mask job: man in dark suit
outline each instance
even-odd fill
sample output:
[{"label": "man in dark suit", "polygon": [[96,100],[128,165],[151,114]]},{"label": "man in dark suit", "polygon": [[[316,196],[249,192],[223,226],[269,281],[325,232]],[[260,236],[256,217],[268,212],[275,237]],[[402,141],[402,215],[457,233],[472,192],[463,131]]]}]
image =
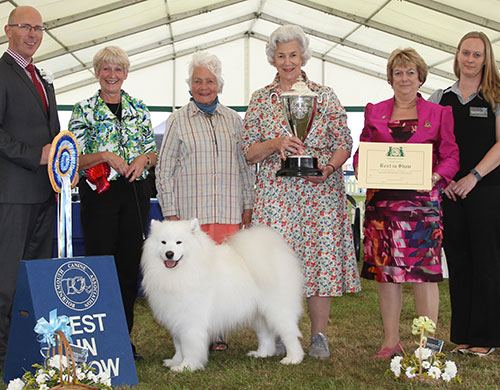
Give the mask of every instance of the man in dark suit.
[{"label": "man in dark suit", "polygon": [[20,6],[13,10],[4,29],[9,41],[9,47],[0,60],[0,367],[4,363],[9,334],[10,320],[19,263],[22,259],[50,258],[54,225],[55,199],[47,173],[47,166],[51,142],[60,129],[53,85],[45,80],[37,69],[33,67],[32,58],[40,45],[43,37],[42,19],[40,13],[32,7]]}]

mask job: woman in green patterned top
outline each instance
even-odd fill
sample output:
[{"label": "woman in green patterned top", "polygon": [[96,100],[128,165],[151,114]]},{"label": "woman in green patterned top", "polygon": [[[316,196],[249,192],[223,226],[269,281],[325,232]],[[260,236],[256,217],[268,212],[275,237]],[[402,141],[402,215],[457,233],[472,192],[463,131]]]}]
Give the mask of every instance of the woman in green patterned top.
[{"label": "woman in green patterned top", "polygon": [[[149,211],[150,187],[146,181],[148,170],[157,163],[157,151],[149,113],[147,107],[141,100],[133,98],[120,88],[127,77],[130,63],[125,52],[118,47],[110,46],[99,51],[95,56],[93,62],[95,74],[101,88],[95,95],[78,103],[74,107],[68,128],[77,138],[80,153],[79,168],[83,177],[79,183],[81,206],[81,219],[87,256],[104,255],[114,255],[129,333],[133,325],[133,309],[137,292],[138,276],[142,244]],[[132,344],[135,359],[140,358]]]}]

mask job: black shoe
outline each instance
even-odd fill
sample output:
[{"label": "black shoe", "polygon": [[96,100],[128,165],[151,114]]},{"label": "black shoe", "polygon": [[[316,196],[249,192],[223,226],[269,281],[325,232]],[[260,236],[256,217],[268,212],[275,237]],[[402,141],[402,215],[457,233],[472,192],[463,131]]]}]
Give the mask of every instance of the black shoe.
[{"label": "black shoe", "polygon": [[131,343],[132,350],[133,354],[133,357],[135,361],[140,361],[144,359],[142,355],[139,354],[136,350],[136,349],[135,345]]}]

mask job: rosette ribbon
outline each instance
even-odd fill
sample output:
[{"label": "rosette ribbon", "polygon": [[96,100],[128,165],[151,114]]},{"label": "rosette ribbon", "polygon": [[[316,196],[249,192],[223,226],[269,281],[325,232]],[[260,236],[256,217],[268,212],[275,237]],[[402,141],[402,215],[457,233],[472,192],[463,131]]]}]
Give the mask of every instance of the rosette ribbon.
[{"label": "rosette ribbon", "polygon": [[96,185],[97,193],[100,194],[106,191],[111,187],[108,181],[108,178],[110,174],[110,166],[105,162],[89,168],[86,172],[87,179],[90,183]]},{"label": "rosette ribbon", "polygon": [[67,131],[61,131],[53,140],[49,155],[48,168],[49,179],[55,192],[59,194],[58,217],[58,257],[73,257],[72,242],[72,219],[71,186],[76,185],[78,178],[78,155],[79,153],[76,139],[73,134]]},{"label": "rosette ribbon", "polygon": [[43,316],[38,320],[33,330],[38,334],[37,339],[41,344],[47,344],[47,348],[41,348],[40,352],[42,356],[46,357],[43,351],[52,346],[56,347],[56,343],[55,332],[60,330],[71,344],[72,340],[71,338],[72,330],[69,319],[66,315],[57,316],[57,308],[49,312],[49,322]]},{"label": "rosette ribbon", "polygon": [[58,255],[60,258],[65,257],[73,257],[72,238],[72,214],[71,191],[71,183],[68,177],[65,175],[62,179],[62,188],[58,210]]}]

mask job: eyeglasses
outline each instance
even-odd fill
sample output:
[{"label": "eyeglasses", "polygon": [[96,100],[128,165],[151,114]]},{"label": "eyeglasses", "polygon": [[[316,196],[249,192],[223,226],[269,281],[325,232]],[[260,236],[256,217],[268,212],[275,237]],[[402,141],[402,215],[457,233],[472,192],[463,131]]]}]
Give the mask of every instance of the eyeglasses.
[{"label": "eyeglasses", "polygon": [[32,29],[36,32],[42,32],[46,31],[46,28],[42,26],[32,26],[29,24],[8,24],[8,26],[15,27],[17,27],[29,33]]}]

